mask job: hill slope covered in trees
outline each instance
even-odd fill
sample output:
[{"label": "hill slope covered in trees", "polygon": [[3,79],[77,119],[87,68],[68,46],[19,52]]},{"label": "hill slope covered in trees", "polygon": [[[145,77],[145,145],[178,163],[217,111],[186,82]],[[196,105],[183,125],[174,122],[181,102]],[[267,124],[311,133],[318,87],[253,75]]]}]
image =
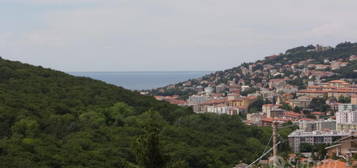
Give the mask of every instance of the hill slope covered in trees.
[{"label": "hill slope covered in trees", "polygon": [[192,113],[191,109],[180,107],[157,101],[151,97],[142,95],[125,89],[87,78],[75,77],[61,72],[11,61],[0,59],[0,168],[26,168],[30,167],[43,168],[96,168],[149,167],[154,164],[156,168],[165,167],[178,167],[205,168],[230,167],[240,161],[249,162],[256,158],[264,149],[272,131],[268,128],[260,128],[245,126],[238,117],[209,114],[200,115]]}]

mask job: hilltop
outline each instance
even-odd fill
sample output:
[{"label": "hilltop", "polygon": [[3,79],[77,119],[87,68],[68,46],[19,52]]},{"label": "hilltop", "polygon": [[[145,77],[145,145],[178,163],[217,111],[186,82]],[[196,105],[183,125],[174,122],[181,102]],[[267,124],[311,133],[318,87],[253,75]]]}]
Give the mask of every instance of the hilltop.
[{"label": "hilltop", "polygon": [[[19,168],[29,167],[44,168],[95,168],[102,167],[111,168],[134,167],[143,167],[145,158],[154,153],[160,156],[161,166],[201,168],[231,167],[240,161],[249,162],[255,159],[264,149],[272,132],[269,128],[260,128],[243,124],[239,116],[235,116],[208,114],[195,114],[190,107],[181,107],[157,100],[150,96],[143,96],[137,93],[99,81],[87,78],[72,76],[62,72],[12,61],[0,59],[0,167]],[[154,141],[154,151],[147,153],[143,148],[150,144],[143,143],[142,139]],[[282,136],[286,136],[292,130],[286,130]],[[151,126],[155,126],[154,133],[150,132]]]},{"label": "hilltop", "polygon": [[[315,161],[320,161],[328,157],[335,158],[339,157],[351,161],[357,156],[347,152],[342,155],[334,153],[335,148],[331,148],[326,156],[327,145],[335,145],[337,139],[350,136],[356,131],[356,121],[357,89],[357,43],[343,42],[334,47],[315,45],[303,46],[290,49],[280,54],[269,56],[252,63],[246,63],[234,68],[210,74],[198,79],[194,79],[149,91],[155,98],[183,106],[192,107],[194,112],[200,114],[213,114],[239,116],[243,117],[245,125],[254,125],[262,127],[276,125],[281,128],[290,123],[296,124],[299,128],[288,136],[289,145],[293,159],[301,160],[302,158]],[[299,155],[307,152],[311,155]]]},{"label": "hilltop", "polygon": [[186,81],[156,89],[148,91],[151,95],[166,96],[178,95],[182,99],[186,99],[190,96],[198,93],[208,87],[228,92],[230,87],[238,87],[250,88],[244,91],[242,95],[255,92],[259,87],[267,88],[271,79],[287,79],[287,83],[293,86],[297,86],[301,89],[306,87],[309,81],[317,79],[324,81],[335,79],[345,79],[348,81],[352,82],[356,81],[357,73],[355,70],[357,67],[357,43],[345,42],[339,44],[334,47],[326,47],[318,45],[314,45],[302,46],[286,50],[284,53],[265,57],[265,59],[250,63],[243,63],[242,65],[229,69],[223,71],[219,71],[199,78]]}]

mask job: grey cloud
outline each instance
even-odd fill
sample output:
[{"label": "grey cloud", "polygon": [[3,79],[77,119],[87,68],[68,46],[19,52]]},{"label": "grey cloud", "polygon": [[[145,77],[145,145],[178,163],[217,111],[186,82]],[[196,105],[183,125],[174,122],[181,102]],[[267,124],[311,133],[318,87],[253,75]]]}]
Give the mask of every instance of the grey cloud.
[{"label": "grey cloud", "polygon": [[[350,18],[357,14],[353,6],[357,5],[356,1],[348,0],[341,2],[329,0],[302,1],[286,0],[263,1],[259,0],[177,0],[127,1],[109,1],[90,0],[95,6],[53,10],[42,13],[41,20],[45,26],[34,29],[32,28],[19,33],[9,32],[0,32],[0,37],[4,37],[0,42],[8,47],[0,47],[2,54],[12,59],[17,59],[32,63],[68,71],[82,71],[89,70],[93,71],[118,70],[219,70],[236,66],[245,61],[253,61],[268,55],[277,53],[294,46],[320,43],[326,45],[333,45],[342,41],[356,41],[356,33],[357,23]],[[82,0],[68,0],[60,1],[30,0],[32,4],[80,3],[89,3]]]}]

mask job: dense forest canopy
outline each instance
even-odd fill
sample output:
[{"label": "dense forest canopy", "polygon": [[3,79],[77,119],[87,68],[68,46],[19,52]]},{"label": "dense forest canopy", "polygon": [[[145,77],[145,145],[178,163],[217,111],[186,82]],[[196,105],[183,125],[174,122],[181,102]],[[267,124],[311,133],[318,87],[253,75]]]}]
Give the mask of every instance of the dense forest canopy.
[{"label": "dense forest canopy", "polygon": [[[155,165],[159,167],[177,167],[204,168],[231,167],[240,161],[249,162],[253,160],[262,153],[271,135],[271,129],[252,127],[243,124],[238,116],[232,116],[209,114],[194,114],[190,108],[181,107],[158,101],[148,96],[143,96],[131,91],[99,81],[87,78],[71,76],[65,73],[21,63],[0,59],[0,167],[13,168],[98,168],[151,167]],[[290,130],[282,130],[282,136],[286,136]]]}]

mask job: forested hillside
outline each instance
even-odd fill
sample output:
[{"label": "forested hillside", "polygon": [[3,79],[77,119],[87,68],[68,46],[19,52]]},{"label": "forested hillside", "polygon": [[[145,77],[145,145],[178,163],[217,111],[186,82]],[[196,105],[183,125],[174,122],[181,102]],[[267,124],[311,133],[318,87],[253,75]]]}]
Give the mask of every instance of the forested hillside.
[{"label": "forested hillside", "polygon": [[[248,162],[253,160],[264,151],[265,145],[269,140],[271,132],[269,128],[260,128],[245,126],[238,117],[209,114],[200,115],[191,113],[191,109],[180,107],[157,101],[150,96],[143,96],[125,89],[87,78],[74,77],[61,72],[11,61],[0,59],[0,168],[112,168],[135,167],[177,167],[206,168],[231,167],[240,161]],[[285,135],[290,131],[285,129]]]}]

